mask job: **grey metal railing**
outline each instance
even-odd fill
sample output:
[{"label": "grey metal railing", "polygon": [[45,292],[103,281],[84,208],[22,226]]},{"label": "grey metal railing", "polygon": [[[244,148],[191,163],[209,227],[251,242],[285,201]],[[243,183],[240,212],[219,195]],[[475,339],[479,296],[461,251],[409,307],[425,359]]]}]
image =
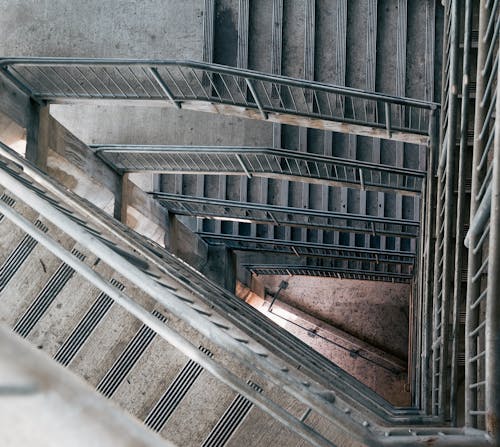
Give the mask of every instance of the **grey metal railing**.
[{"label": "grey metal railing", "polygon": [[425,145],[428,141],[428,120],[431,109],[436,109],[439,105],[425,101],[370,92],[357,89],[304,80],[201,62],[174,60],[93,59],[60,58],[0,58],[0,71],[36,100],[56,102],[69,102],[85,100],[160,101],[181,108],[236,115],[282,123],[396,140]]},{"label": "grey metal railing", "polygon": [[453,307],[451,302],[453,297],[454,245],[453,223],[455,222],[455,159],[457,134],[458,100],[458,89],[460,22],[460,9],[459,0],[452,0],[445,3],[445,31],[443,56],[444,60],[442,93],[443,103],[441,113],[441,140],[437,170],[437,196],[434,259],[431,343],[427,347],[430,351],[428,355],[430,361],[429,372],[431,376],[429,380],[430,390],[430,410],[435,416],[447,417],[449,410],[448,366],[450,362],[449,347],[452,338],[449,329],[450,311]]},{"label": "grey metal railing", "polygon": [[465,418],[468,426],[487,430],[494,440],[494,445],[500,445],[499,429],[500,417],[500,364],[500,321],[499,302],[500,286],[499,282],[500,270],[499,262],[500,244],[499,231],[500,219],[500,125],[497,118],[500,112],[499,53],[500,14],[498,1],[489,1],[481,0],[479,7],[479,23],[477,77],[471,195],[470,227],[466,239],[469,261],[467,291],[466,316]]},{"label": "grey metal railing", "polygon": [[454,276],[453,287],[451,332],[452,336],[451,345],[450,403],[450,417],[452,424],[456,425],[460,416],[458,409],[459,395],[459,385],[464,376],[464,365],[465,355],[463,347],[465,333],[463,323],[465,313],[466,289],[464,274],[467,270],[467,250],[464,245],[467,205],[467,191],[470,187],[471,174],[469,160],[471,151],[469,137],[470,110],[473,106],[472,95],[475,84],[475,73],[472,73],[472,68],[475,61],[475,56],[472,48],[474,44],[473,39],[474,27],[477,31],[476,12],[477,8],[472,0],[465,0],[464,6],[463,23],[464,32],[463,34],[462,79],[460,119],[459,148],[457,155],[457,186],[456,207]]},{"label": "grey metal railing", "polygon": [[345,269],[338,267],[328,267],[309,265],[279,264],[242,264],[242,267],[257,275],[280,275],[303,276],[310,276],[331,278],[376,281],[392,282],[399,283],[410,283],[413,276],[411,274],[384,272],[373,270],[365,270]]},{"label": "grey metal railing", "polygon": [[[136,285],[173,314],[185,319],[190,315],[191,324],[195,324],[198,331],[220,346],[233,346],[229,351],[237,357],[242,354],[239,360],[248,365],[253,364],[254,371],[258,371],[256,364],[267,364],[280,377],[275,384],[286,384],[301,388],[314,400],[309,407],[314,409],[317,403],[323,408],[319,411],[327,417],[330,411],[339,412],[340,419],[334,418],[336,423],[345,417],[340,409],[335,409],[331,401],[319,396],[313,397],[317,385],[311,383],[305,386],[302,379],[298,378],[271,355],[264,347],[244,336],[232,325],[217,315],[201,302],[190,297],[175,284],[175,279],[159,274],[157,267],[146,261],[138,254],[122,248],[113,235],[103,233],[97,221],[91,223],[86,221],[66,203],[60,203],[61,196],[56,197],[24,173],[24,165],[10,163],[0,156],[0,185],[76,241],[82,246],[94,253],[99,253],[99,258]],[[32,223],[3,201],[0,205],[0,212],[85,278],[178,349],[201,365],[218,379],[237,391],[263,410],[315,445],[333,447],[331,443],[309,426],[300,421],[267,397],[256,396],[243,382],[218,362],[200,354],[199,350],[181,335],[152,315],[119,289],[106,280],[64,248],[59,242],[36,228]],[[373,444],[373,436],[368,429],[363,428],[360,438],[369,444]],[[354,430],[363,426],[350,417],[347,426]],[[246,361],[257,356],[256,361]],[[268,380],[275,380],[265,374]]]},{"label": "grey metal railing", "polygon": [[357,160],[340,158],[280,149],[253,147],[182,146],[107,145],[92,145],[91,147],[106,163],[119,172],[148,172],[185,174],[245,175],[249,177],[257,176],[340,186],[357,187],[368,190],[387,191],[397,190],[407,194],[420,194],[426,173],[418,170],[378,164]]},{"label": "grey metal railing", "polygon": [[288,254],[293,256],[309,258],[324,258],[346,263],[360,269],[375,270],[375,265],[383,271],[390,271],[397,273],[396,267],[400,267],[402,273],[407,274],[412,272],[416,254],[409,252],[337,245],[330,244],[306,242],[291,240],[270,239],[255,237],[203,232],[197,232],[208,244],[224,244],[232,249],[246,251],[255,251]]},{"label": "grey metal railing", "polygon": [[170,213],[195,217],[224,219],[252,223],[263,223],[281,226],[285,225],[352,233],[369,234],[375,237],[382,235],[390,237],[413,238],[419,237],[419,222],[417,221],[367,215],[290,207],[246,202],[207,198],[158,192],[154,192],[150,195],[158,200]]}]

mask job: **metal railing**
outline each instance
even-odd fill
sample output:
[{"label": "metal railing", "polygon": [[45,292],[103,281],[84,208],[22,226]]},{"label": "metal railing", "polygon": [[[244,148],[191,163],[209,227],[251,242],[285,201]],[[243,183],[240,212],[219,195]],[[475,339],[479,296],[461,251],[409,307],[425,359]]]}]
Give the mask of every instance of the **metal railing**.
[{"label": "metal railing", "polygon": [[293,226],[351,233],[369,234],[374,237],[383,235],[389,237],[412,238],[418,237],[419,231],[419,222],[417,221],[359,214],[279,206],[273,205],[189,196],[158,192],[152,192],[151,195],[172,214],[184,215],[193,217],[214,218],[250,223],[262,223],[283,226]]},{"label": "metal railing", "polygon": [[328,244],[297,241],[291,240],[270,239],[255,237],[203,232],[197,232],[208,244],[223,244],[235,250],[265,252],[287,254],[298,257],[313,258],[323,258],[337,261],[359,270],[372,270],[389,271],[393,273],[399,273],[397,267],[401,269],[400,273],[407,274],[412,272],[416,254],[409,252]]},{"label": "metal railing", "polygon": [[[316,394],[317,385],[313,383],[303,384],[303,380],[287,368],[261,345],[245,336],[229,322],[223,320],[201,301],[194,299],[188,291],[179,285],[174,276],[170,278],[159,271],[158,267],[144,259],[140,253],[133,253],[110,234],[104,233],[97,219],[90,223],[67,203],[61,202],[62,196],[55,196],[23,172],[25,166],[6,161],[2,156],[0,160],[0,185],[50,222],[56,227],[92,253],[99,253],[99,258],[128,280],[135,284],[168,311],[195,326],[197,331],[206,336],[213,342],[229,352],[245,365],[252,365],[254,371],[263,373],[267,380],[275,381],[277,385],[287,384],[292,389],[302,389],[295,398],[309,400],[302,390],[314,400],[308,408],[316,408],[327,417],[330,412],[339,413],[340,419],[333,417],[335,424],[347,417],[325,397],[330,391],[324,390],[327,394]],[[68,251],[54,238],[37,229],[32,223],[3,201],[0,205],[0,212],[99,289],[182,352],[201,365],[218,379],[243,395],[257,406],[315,445],[333,447],[330,442],[308,425],[292,416],[285,410],[265,396],[257,396],[237,377],[218,362],[204,355],[182,335],[152,315],[140,305]],[[373,434],[349,415],[346,426],[365,433],[358,438],[369,444],[373,443]],[[256,364],[267,365],[261,371]]]},{"label": "metal railing", "polygon": [[498,1],[486,1],[482,0],[479,5],[479,24],[477,77],[471,195],[470,228],[466,238],[469,254],[466,312],[466,339],[465,395],[466,424],[471,427],[485,429],[494,440],[494,445],[500,445],[499,427],[500,419],[500,364],[500,343],[499,281],[500,269],[499,263],[500,243],[499,233],[500,217],[500,126],[498,119],[500,113],[499,52],[500,14]]},{"label": "metal railing", "polygon": [[455,149],[457,136],[458,98],[457,82],[459,69],[460,9],[459,0],[452,0],[445,3],[445,28],[443,50],[444,67],[443,72],[441,124],[441,140],[437,170],[436,214],[432,303],[431,339],[427,346],[429,363],[426,377],[429,409],[433,414],[447,419],[449,410],[448,366],[450,362],[449,347],[452,338],[449,329],[451,302],[453,297],[454,245],[453,223],[455,222]]},{"label": "metal railing", "polygon": [[344,269],[339,267],[328,267],[309,265],[279,264],[242,264],[242,267],[248,270],[255,275],[279,275],[302,276],[309,276],[331,278],[389,282],[400,283],[410,283],[413,275],[409,274],[384,272],[365,270]]},{"label": "metal railing", "polygon": [[420,194],[426,173],[423,171],[355,160],[280,149],[252,147],[184,146],[106,145],[92,145],[91,147],[99,157],[120,173],[146,171],[160,173],[188,174],[237,175],[255,176],[338,186],[359,187],[366,190],[389,191],[396,190],[406,194]]},{"label": "metal railing", "polygon": [[38,101],[69,102],[85,100],[160,101],[181,108],[236,115],[282,123],[395,140],[424,145],[428,143],[428,121],[431,109],[436,109],[440,105],[425,101],[376,93],[340,86],[200,62],[175,60],[86,59],[66,58],[0,58],[0,70],[18,86]]}]

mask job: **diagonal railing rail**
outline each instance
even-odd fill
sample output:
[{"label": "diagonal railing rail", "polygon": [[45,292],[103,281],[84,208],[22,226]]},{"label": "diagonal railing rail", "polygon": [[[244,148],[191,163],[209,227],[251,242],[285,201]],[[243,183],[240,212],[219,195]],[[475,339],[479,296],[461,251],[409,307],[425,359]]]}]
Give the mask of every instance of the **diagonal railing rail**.
[{"label": "diagonal railing rail", "polygon": [[60,102],[64,103],[85,100],[118,100],[131,102],[150,101],[162,102],[180,108],[247,117],[281,123],[427,145],[430,112],[440,106],[436,103],[287,77],[202,62],[175,60],[93,59],[64,58],[0,58],[0,70],[19,87],[39,101]]},{"label": "diagonal railing rail", "polygon": [[364,270],[346,269],[339,267],[330,267],[307,265],[281,264],[242,264],[242,267],[245,268],[255,275],[288,275],[299,276],[297,275],[345,279],[377,281],[404,283],[410,283],[412,278],[412,274],[384,272],[373,270]]},{"label": "diagonal railing rail", "polygon": [[397,190],[404,194],[420,194],[426,173],[422,171],[362,161],[287,150],[259,147],[189,146],[108,145],[107,145],[93,145],[96,154],[118,172],[129,172],[184,173],[227,175],[245,175],[249,177],[255,176],[338,186],[357,187],[368,190],[391,191]]},{"label": "diagonal railing rail", "polygon": [[267,223],[265,224],[296,226],[352,233],[369,234],[373,236],[389,236],[405,238],[417,238],[419,233],[419,222],[415,221],[358,214],[279,206],[273,205],[198,197],[158,192],[154,192],[150,195],[158,200],[170,213],[195,217],[214,218],[253,223]]},{"label": "diagonal railing rail", "polygon": [[247,236],[241,236],[204,232],[197,232],[208,244],[219,244],[224,243],[228,246],[236,250],[253,251],[264,251],[276,253],[284,253],[297,256],[327,258],[344,261],[353,262],[362,265],[376,264],[377,265],[399,265],[403,268],[408,269],[406,273],[411,272],[415,258],[415,254],[411,252],[388,250],[360,247],[355,247],[332,244],[318,243],[289,240],[271,239]]}]

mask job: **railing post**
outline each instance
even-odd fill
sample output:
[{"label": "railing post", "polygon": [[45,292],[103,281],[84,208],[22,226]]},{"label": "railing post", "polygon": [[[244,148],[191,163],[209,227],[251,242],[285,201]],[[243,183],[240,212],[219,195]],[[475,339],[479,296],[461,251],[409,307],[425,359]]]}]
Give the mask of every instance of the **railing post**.
[{"label": "railing post", "polygon": [[266,111],[265,111],[258,95],[256,91],[252,82],[248,78],[244,78],[252,95],[261,114],[264,120],[268,120],[268,115]]}]

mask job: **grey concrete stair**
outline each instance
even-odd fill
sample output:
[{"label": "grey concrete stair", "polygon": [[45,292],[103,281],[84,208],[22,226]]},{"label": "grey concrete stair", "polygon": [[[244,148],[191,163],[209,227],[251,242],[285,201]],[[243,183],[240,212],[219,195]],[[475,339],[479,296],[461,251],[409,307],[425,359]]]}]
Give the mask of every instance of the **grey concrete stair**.
[{"label": "grey concrete stair", "polygon": [[[256,69],[297,77],[401,95],[433,99],[433,79],[428,75],[434,64],[434,54],[421,45],[416,53],[410,53],[406,42],[414,48],[416,41],[433,41],[434,26],[423,26],[432,21],[436,10],[430,1],[417,10],[405,0],[395,0],[380,4],[375,0],[365,3],[352,2],[294,1],[252,2],[248,10],[245,2],[215,0],[209,4],[214,8],[214,36],[206,35],[207,39],[213,38],[213,62]],[[172,188],[172,183],[165,174],[162,191],[191,195],[194,188],[189,183],[204,184],[197,191],[209,197],[306,208],[352,212],[379,216],[420,219],[419,197],[404,197],[400,194],[354,190],[350,188],[314,185],[271,179],[214,177],[184,176],[184,181],[175,183],[180,187]],[[416,169],[425,169],[425,153],[423,148],[410,144],[275,124],[275,144],[286,149],[323,154]],[[199,231],[312,242],[332,241],[352,246],[415,251],[416,243],[382,236],[362,237],[323,230],[309,230],[271,225],[205,221],[196,227]],[[302,264],[318,265],[318,260],[303,258]],[[337,263],[337,267],[355,268],[359,266]],[[324,266],[330,264],[323,259],[319,265]]]}]

